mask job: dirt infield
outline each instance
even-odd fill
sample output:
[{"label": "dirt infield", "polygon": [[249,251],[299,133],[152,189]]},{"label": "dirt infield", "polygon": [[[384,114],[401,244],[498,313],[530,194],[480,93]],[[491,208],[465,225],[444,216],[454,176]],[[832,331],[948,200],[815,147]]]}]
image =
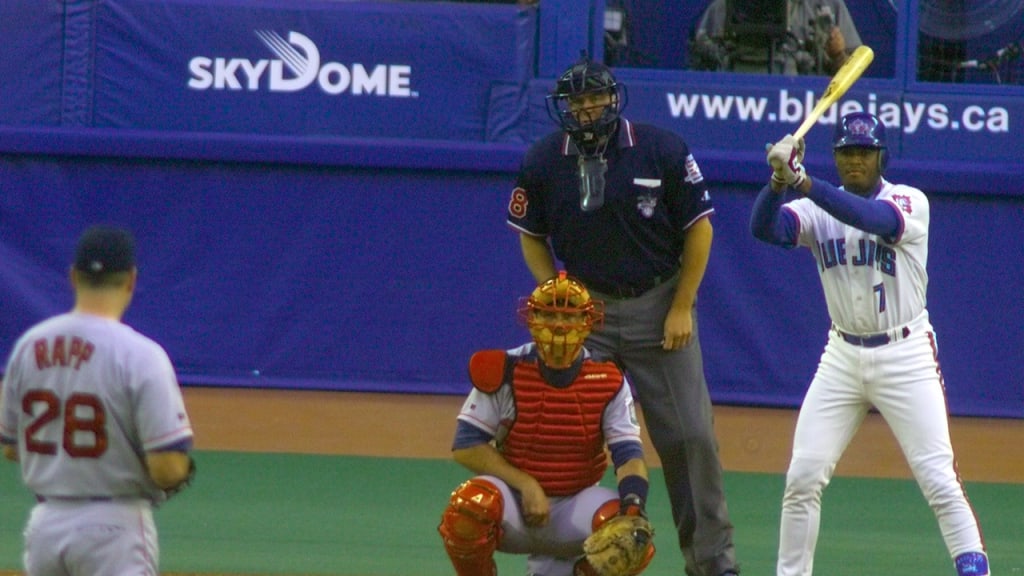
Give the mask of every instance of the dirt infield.
[{"label": "dirt infield", "polygon": [[[410,458],[447,458],[456,417],[463,398],[452,396],[206,388],[185,388],[185,399],[196,433],[196,448],[214,450],[356,455]],[[716,406],[715,417],[723,464],[728,471],[782,473],[787,465],[796,412],[792,410]],[[1024,443],[1024,420],[956,418],[950,424],[961,475],[968,481],[1024,483],[1024,460],[1012,457]],[[837,468],[838,476],[911,478],[910,472],[889,429],[879,415],[871,413]],[[660,465],[652,449],[647,453],[652,465]],[[324,434],[325,425],[332,433]]]}]

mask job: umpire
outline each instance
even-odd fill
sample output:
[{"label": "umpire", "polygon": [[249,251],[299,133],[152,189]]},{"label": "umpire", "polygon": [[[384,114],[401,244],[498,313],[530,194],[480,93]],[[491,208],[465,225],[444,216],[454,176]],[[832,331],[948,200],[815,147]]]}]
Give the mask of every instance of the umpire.
[{"label": "umpire", "polygon": [[688,576],[721,576],[738,574],[713,422],[712,408],[704,375],[695,308],[696,297],[709,257],[713,233],[709,217],[714,211],[703,177],[685,142],[673,133],[650,125],[636,124],[621,116],[627,93],[607,67],[584,56],[558,78],[555,91],[547,97],[548,113],[562,128],[538,141],[527,151],[508,208],[508,224],[519,233],[525,263],[538,283],[556,275],[556,257],[570,274],[579,278],[605,305],[605,328],[588,336],[587,347],[621,365],[636,389],[653,445],[661,460]]}]

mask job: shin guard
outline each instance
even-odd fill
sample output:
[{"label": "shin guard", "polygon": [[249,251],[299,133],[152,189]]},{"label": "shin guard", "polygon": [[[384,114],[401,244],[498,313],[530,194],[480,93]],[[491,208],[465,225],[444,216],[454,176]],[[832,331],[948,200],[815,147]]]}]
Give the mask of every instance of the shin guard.
[{"label": "shin guard", "polygon": [[493,557],[501,539],[501,524],[503,516],[503,497],[498,487],[485,479],[473,478],[463,483],[453,491],[448,506],[443,513],[438,530],[442,537],[446,551],[458,576],[496,576],[497,572]]}]

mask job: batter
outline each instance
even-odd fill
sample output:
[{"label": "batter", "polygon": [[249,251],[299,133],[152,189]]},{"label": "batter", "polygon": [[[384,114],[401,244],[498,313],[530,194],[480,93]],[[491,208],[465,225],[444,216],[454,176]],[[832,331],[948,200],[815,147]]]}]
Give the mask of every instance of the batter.
[{"label": "batter", "polygon": [[[833,328],[799,413],[783,498],[777,576],[810,576],[820,523],[821,497],[838,461],[872,406],[878,410],[891,428],[928,503],[936,515],[943,539],[959,576],[986,576],[990,573],[981,531],[959,477],[950,440],[942,373],[937,358],[937,342],[926,307],[929,207],[928,198],[916,187],[891,183],[882,177],[886,164],[887,144],[884,124],[872,114],[857,112],[842,117],[833,140],[834,158],[843,188],[809,177],[802,165],[803,142],[788,136],[770,148],[767,159],[774,169],[770,185],[764,187],[755,201],[751,222],[752,234],[763,241],[789,248],[800,246],[810,249],[815,257]],[[802,197],[785,203],[787,189],[794,189]]]}]

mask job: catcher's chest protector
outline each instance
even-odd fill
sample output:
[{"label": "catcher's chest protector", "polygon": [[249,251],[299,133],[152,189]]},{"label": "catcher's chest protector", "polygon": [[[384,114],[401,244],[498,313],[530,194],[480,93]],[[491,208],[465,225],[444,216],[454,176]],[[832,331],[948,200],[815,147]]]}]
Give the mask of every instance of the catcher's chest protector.
[{"label": "catcher's chest protector", "polygon": [[516,404],[516,419],[501,447],[503,454],[512,464],[535,477],[549,496],[560,496],[573,494],[600,481],[607,467],[604,445],[605,440],[601,426],[604,409],[615,396],[623,384],[622,374],[614,364],[588,361],[584,362],[576,381],[566,388],[554,388],[543,380],[535,363],[523,362],[515,366],[512,383]]}]

